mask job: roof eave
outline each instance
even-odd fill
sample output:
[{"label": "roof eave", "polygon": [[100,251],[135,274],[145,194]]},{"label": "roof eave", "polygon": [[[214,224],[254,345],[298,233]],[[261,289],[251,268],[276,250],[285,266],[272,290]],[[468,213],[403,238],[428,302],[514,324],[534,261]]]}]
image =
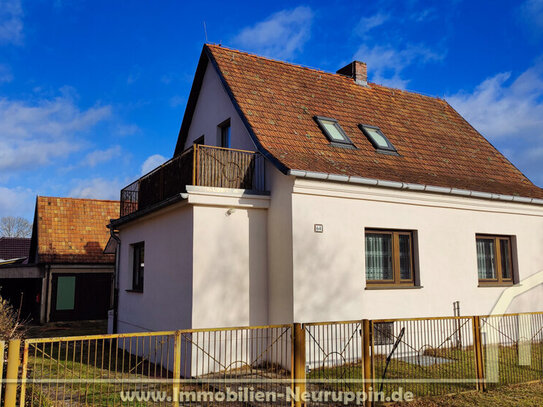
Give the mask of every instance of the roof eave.
[{"label": "roof eave", "polygon": [[289,170],[287,175],[303,178],[336,182],[342,182],[354,184],[415,191],[420,192],[427,192],[458,196],[493,200],[505,202],[523,203],[543,206],[543,199],[508,195],[454,188],[420,184],[384,180],[354,176],[343,175],[299,170]]}]

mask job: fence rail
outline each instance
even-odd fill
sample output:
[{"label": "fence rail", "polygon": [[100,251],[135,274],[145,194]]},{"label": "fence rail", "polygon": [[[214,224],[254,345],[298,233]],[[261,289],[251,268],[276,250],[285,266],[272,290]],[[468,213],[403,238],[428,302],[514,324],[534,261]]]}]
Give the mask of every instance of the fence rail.
[{"label": "fence rail", "polygon": [[[5,378],[4,407],[21,406],[152,406],[221,405],[238,406],[305,405],[310,406],[331,405],[315,395],[368,391],[372,387],[374,396],[387,395],[401,387],[417,396],[440,395],[512,384],[543,380],[543,312],[494,316],[454,317],[366,320],[228,328],[32,339],[21,340],[9,341],[7,371],[0,372]],[[307,391],[310,396],[305,402],[289,399],[297,392]],[[237,403],[227,399],[228,394],[238,396]],[[0,342],[0,356],[4,357],[3,342]],[[264,395],[262,399],[255,399],[255,394]],[[143,402],[137,397],[150,397]]]},{"label": "fence rail", "polygon": [[197,144],[163,164],[121,190],[120,199],[120,217],[125,216],[137,211],[145,209],[164,201],[186,191],[187,185],[243,189],[261,192],[265,190],[265,164],[263,156],[259,153],[248,151],[201,145]]}]

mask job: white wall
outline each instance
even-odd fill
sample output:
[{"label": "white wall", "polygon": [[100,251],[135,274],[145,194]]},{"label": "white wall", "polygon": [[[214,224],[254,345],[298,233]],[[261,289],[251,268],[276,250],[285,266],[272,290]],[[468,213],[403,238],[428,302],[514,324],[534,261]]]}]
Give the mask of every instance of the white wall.
[{"label": "white wall", "polygon": [[[478,287],[475,235],[479,233],[515,235],[518,243],[519,275],[521,279],[543,269],[543,207],[385,189],[296,179],[292,200],[294,269],[294,320],[299,322],[369,318],[419,317],[452,315],[452,301],[460,301],[462,315],[484,314],[489,312],[504,289],[500,287]],[[418,237],[421,288],[404,289],[367,290],[365,282],[364,228],[382,228],[416,230]],[[543,287],[538,287],[520,297],[508,312],[543,310]],[[314,224],[323,224],[324,233],[314,233]]]},{"label": "white wall", "polygon": [[269,163],[267,163],[267,179],[270,185],[271,197],[270,207],[268,211],[268,264],[269,320],[269,324],[293,323],[293,246],[292,201],[292,191],[294,179],[281,173]]},{"label": "white wall", "polygon": [[185,144],[185,149],[191,146],[196,139],[203,135],[205,136],[205,145],[220,145],[219,140],[219,130],[217,126],[226,120],[230,118],[231,128],[231,148],[253,151],[257,150],[248,132],[239,115],[235,109],[218,76],[210,62],[207,67],[198,100],[193,115],[191,124]]},{"label": "white wall", "polygon": [[[194,206],[194,257],[193,314],[192,324],[194,328],[258,325],[266,324],[268,320],[267,265],[267,209],[245,206],[236,202],[228,201],[223,198],[221,203],[211,206],[204,203]],[[217,199],[210,194],[206,199]]]},{"label": "white wall", "polygon": [[[186,329],[191,327],[192,301],[192,230],[193,216],[191,207],[182,203],[121,227],[119,235],[121,240],[118,323],[118,332],[129,332]],[[145,241],[144,293],[128,292],[132,287],[132,257],[130,244]]]}]

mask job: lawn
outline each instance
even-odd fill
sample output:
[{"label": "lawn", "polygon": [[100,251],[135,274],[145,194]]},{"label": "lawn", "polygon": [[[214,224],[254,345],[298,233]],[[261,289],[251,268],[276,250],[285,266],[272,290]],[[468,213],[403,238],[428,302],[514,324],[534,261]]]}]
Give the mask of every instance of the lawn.
[{"label": "lawn", "polygon": [[[464,392],[476,389],[475,359],[473,349],[469,347],[462,349],[454,348],[428,349],[421,355],[399,357],[391,359],[387,369],[385,379],[390,381],[383,383],[383,390],[387,395],[401,387],[417,396],[441,395]],[[489,383],[487,387],[492,388],[499,385],[520,383],[543,379],[543,359],[542,344],[538,343],[532,345],[531,364],[527,366],[518,365],[518,355],[516,347],[499,346],[499,383]],[[361,363],[314,369],[308,375],[308,379],[339,379],[339,383],[326,383],[315,385],[323,389],[360,391],[363,385],[354,381],[362,378],[362,370]],[[386,363],[386,355],[376,355],[373,360],[374,368],[374,376],[377,381],[382,378]],[[380,389],[380,382],[373,386],[375,391]]]},{"label": "lawn", "polygon": [[389,406],[401,407],[470,407],[474,406],[485,407],[508,407],[512,406],[519,407],[539,407],[543,406],[543,383],[522,384],[504,386],[485,392],[471,392],[447,396],[427,397],[417,399],[410,403],[403,403],[389,404]]}]

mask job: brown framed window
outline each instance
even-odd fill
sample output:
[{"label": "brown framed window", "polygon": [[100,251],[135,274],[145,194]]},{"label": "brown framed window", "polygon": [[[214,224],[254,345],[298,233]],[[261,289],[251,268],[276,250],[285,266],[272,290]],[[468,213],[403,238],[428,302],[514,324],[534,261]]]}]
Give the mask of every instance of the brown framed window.
[{"label": "brown framed window", "polygon": [[366,265],[366,281],[368,285],[380,285],[413,286],[415,281],[414,270],[413,232],[409,231],[379,230],[366,230],[365,237]]},{"label": "brown framed window", "polygon": [[144,280],[144,261],[145,249],[144,242],[140,242],[132,245],[133,253],[133,272],[132,287],[132,291],[143,292]]},{"label": "brown framed window", "polygon": [[480,285],[513,285],[513,270],[512,251],[511,236],[476,235],[478,276]]}]

